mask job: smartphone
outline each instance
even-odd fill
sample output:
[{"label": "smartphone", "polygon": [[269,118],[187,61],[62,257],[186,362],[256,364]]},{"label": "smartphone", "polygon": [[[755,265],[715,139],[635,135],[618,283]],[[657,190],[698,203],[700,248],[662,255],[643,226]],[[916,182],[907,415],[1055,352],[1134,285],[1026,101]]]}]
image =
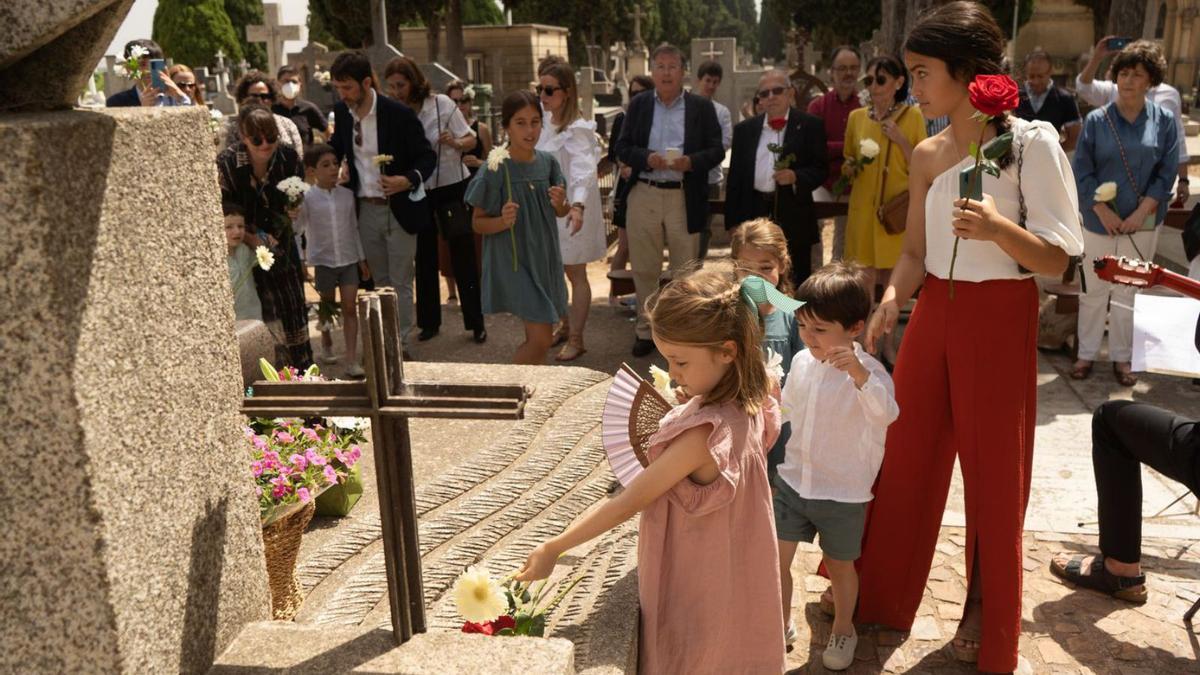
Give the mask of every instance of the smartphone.
[{"label": "smartphone", "polygon": [[1133,38],[1123,37],[1111,37],[1106,40],[1106,48],[1111,51],[1117,51],[1121,50],[1131,42]]},{"label": "smartphone", "polygon": [[958,193],[960,198],[968,198],[975,201],[982,201],[983,191],[982,176],[975,181],[974,190],[971,192],[971,183],[972,175],[976,170],[974,166],[969,166],[960,171],[959,176],[959,188]]},{"label": "smartphone", "polygon": [[150,59],[151,83],[153,87],[161,91],[165,89],[163,82],[164,73],[167,67],[164,59]]}]

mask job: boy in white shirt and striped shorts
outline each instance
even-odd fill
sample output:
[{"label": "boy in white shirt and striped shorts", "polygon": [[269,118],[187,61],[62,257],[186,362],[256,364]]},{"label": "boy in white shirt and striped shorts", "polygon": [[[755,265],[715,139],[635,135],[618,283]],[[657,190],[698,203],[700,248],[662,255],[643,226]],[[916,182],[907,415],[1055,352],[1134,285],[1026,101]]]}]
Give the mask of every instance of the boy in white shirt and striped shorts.
[{"label": "boy in white shirt and striped shorts", "polygon": [[791,423],[792,434],[775,481],[774,509],[779,547],[783,606],[789,644],[796,638],[791,613],[792,579],[790,569],[799,541],[812,542],[817,535],[831,581],[836,613],[831,637],[822,659],[826,669],[843,670],[853,663],[857,639],[852,621],[858,593],[858,579],[853,562],[860,556],[867,504],[873,499],[872,488],[883,459],[886,429],[899,416],[892,381],[883,365],[864,351],[854,338],[862,334],[871,308],[871,298],[864,284],[864,269],[858,265],[839,262],[827,265],[811,275],[797,291],[796,298],[807,303],[796,313],[800,336],[807,348],[795,355],[781,398],[783,420]]}]

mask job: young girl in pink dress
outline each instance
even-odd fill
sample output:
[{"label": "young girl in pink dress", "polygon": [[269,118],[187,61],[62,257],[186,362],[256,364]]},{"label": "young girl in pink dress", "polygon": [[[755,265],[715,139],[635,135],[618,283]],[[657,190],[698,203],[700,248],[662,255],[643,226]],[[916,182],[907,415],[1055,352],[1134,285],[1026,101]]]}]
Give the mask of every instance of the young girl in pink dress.
[{"label": "young girl in pink dress", "polygon": [[649,465],[625,490],[557,536],[536,547],[515,579],[529,581],[549,577],[560,554],[609,530],[640,512],[638,575],[641,613],[640,673],[781,673],[784,665],[784,624],[779,598],[780,582],[766,455],[779,433],[779,411],[761,355],[762,336],[755,305],[747,301],[731,264],[712,265],[670,283],[647,303],[655,345],[668,361],[670,375],[689,399],[666,415],[651,442]]}]

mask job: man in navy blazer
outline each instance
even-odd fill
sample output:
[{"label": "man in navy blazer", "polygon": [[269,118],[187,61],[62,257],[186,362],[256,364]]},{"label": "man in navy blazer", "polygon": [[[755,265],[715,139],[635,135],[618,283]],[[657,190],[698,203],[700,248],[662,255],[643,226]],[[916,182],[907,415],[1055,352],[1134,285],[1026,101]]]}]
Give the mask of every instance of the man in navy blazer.
[{"label": "man in navy blazer", "polygon": [[[341,99],[334,107],[335,131],[331,143],[338,157],[348,168],[349,179],[345,184],[357,197],[359,234],[372,275],[378,287],[390,286],[396,289],[400,306],[400,323],[402,342],[407,349],[413,324],[413,283],[417,233],[432,227],[432,217],[429,201],[425,196],[424,181],[434,172],[436,157],[417,116],[410,108],[376,92],[377,80],[369,61],[362,52],[350,51],[339,55],[330,67],[331,79]],[[391,159],[382,163],[375,161],[379,155],[390,155]]]},{"label": "man in navy blazer", "polygon": [[656,89],[639,94],[630,101],[615,152],[621,162],[631,167],[632,175],[617,198],[627,204],[626,226],[630,250],[630,260],[638,302],[634,356],[645,356],[655,350],[644,306],[647,298],[659,285],[664,243],[668,249],[669,268],[673,273],[695,260],[699,251],[699,233],[706,227],[708,216],[708,173],[725,158],[721,129],[712,101],[683,91],[682,84],[684,75],[682,51],[671,45],[663,43],[652,52],[652,75]]},{"label": "man in navy blazer", "polygon": [[[773,70],[762,74],[757,94],[765,109],[765,113],[743,121],[734,127],[725,205],[725,223],[728,230],[750,219],[768,217],[782,228],[787,239],[792,265],[792,280],[797,288],[811,273],[811,247],[820,240],[812,192],[825,181],[828,171],[824,123],[822,119],[790,107],[794,91],[785,71]],[[787,169],[774,170],[775,161],[790,155],[794,158]],[[780,153],[773,153],[768,146],[776,142],[783,147]],[[778,132],[770,126],[772,120],[784,120]]]}]

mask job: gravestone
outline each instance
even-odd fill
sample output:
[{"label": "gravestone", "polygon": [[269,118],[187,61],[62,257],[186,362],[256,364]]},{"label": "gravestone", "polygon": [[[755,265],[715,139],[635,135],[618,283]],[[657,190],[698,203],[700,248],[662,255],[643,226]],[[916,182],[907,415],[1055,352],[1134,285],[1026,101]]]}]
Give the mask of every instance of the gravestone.
[{"label": "gravestone", "polygon": [[337,100],[332,91],[332,85],[326,86],[315,77],[321,72],[328,72],[329,68],[336,57],[336,53],[331,52],[327,46],[318,42],[309,42],[302,50],[288,55],[287,63],[299,70],[303,86],[302,96],[325,111],[329,111]]},{"label": "gravestone", "polygon": [[401,52],[391,45],[388,32],[388,26],[386,12],[386,4],[384,0],[371,0],[372,44],[365,52],[377,74],[383,73],[387,63],[397,56],[402,56]]},{"label": "gravestone", "polygon": [[250,25],[246,26],[247,41],[253,43],[264,43],[268,59],[268,75],[273,78],[284,61],[284,41],[300,39],[300,27],[295,25],[281,25],[280,20],[280,9],[277,3],[263,3],[264,20],[262,25]]},{"label": "gravestone", "polygon": [[[0,474],[5,533],[0,542],[0,628],[4,636],[0,672],[204,672],[245,623],[267,618],[268,596],[258,511],[248,474],[238,406],[241,387],[231,299],[207,112],[200,107],[69,110],[129,10],[133,0],[8,0],[0,5],[0,101],[21,111],[0,115],[5,152],[0,165],[0,243],[10,260],[0,301],[0,340],[6,356],[0,364],[0,417],[6,421],[8,460],[21,469]],[[155,227],[146,228],[146,213],[154,213]],[[145,157],[155,157],[154,171],[147,171]]]},{"label": "gravestone", "polygon": [[105,55],[105,67],[103,71],[104,77],[104,93],[106,97],[111,96],[122,91],[127,90],[133,86],[133,80],[121,74],[117,73],[115,67],[117,63],[118,57],[114,55]]},{"label": "gravestone", "polygon": [[227,67],[223,50],[218,50],[215,56],[215,66],[213,70],[214,86],[209,90],[213,92],[212,107],[226,115],[231,115],[237,113],[237,103],[230,93],[229,71]]},{"label": "gravestone", "polygon": [[649,74],[649,51],[642,37],[641,30],[641,20],[649,16],[642,9],[640,5],[635,5],[633,10],[626,15],[634,24],[634,38],[628,50],[626,68],[629,77]]},{"label": "gravestone", "polygon": [[733,116],[734,124],[738,121],[742,105],[753,97],[757,89],[759,79],[765,70],[761,66],[741,66],[738,61],[739,48],[735,38],[713,38],[706,37],[693,39],[690,48],[691,62],[693,71],[701,62],[711,60],[720,64],[723,70],[722,80],[713,98],[727,107]]}]

